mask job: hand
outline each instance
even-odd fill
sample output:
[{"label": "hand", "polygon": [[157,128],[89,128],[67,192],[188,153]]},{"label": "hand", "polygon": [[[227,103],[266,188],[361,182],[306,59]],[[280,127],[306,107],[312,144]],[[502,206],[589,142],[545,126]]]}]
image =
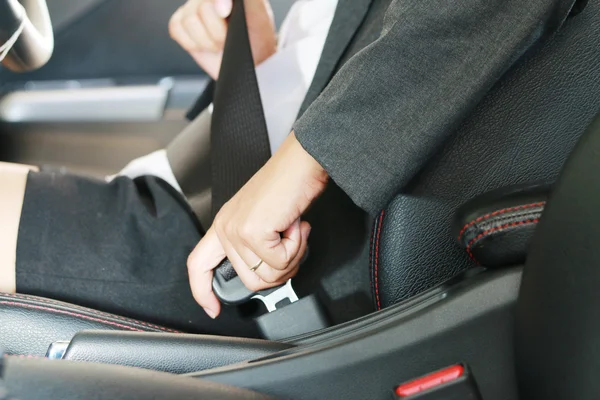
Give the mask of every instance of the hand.
[{"label": "hand", "polygon": [[[212,226],[188,258],[188,270],[192,292],[196,300],[213,319],[220,313],[220,304],[212,290],[213,269],[227,256],[243,282],[252,292],[280,285],[295,275],[306,249],[310,228],[309,224],[300,220],[301,215],[326,187],[328,176],[321,166],[304,150],[292,132],[276,153],[218,213]],[[249,269],[260,261],[264,261],[254,272]]]},{"label": "hand", "polygon": [[[173,14],[169,23],[169,31],[172,38],[191,55],[201,68],[216,81],[219,72],[227,30],[227,18],[231,12],[233,0],[189,0]],[[276,52],[277,40],[273,15],[268,0],[244,0],[249,36],[255,65],[259,65]]]}]

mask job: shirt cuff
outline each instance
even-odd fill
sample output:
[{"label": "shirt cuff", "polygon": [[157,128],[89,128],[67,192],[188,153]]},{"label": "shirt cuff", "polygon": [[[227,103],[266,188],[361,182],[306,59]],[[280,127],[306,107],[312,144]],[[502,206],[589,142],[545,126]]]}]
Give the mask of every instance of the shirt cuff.
[{"label": "shirt cuff", "polygon": [[106,178],[108,182],[112,181],[116,176],[126,176],[132,179],[142,176],[149,175],[157,177],[165,181],[176,190],[182,194],[182,190],[175,177],[168,160],[166,150],[162,149],[136,159],[132,161],[116,175],[113,175]]}]

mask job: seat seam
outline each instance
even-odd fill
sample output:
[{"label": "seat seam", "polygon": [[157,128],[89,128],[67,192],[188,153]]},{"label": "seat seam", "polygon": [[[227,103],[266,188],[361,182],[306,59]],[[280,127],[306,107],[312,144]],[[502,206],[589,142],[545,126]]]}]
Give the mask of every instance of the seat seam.
[{"label": "seat seam", "polygon": [[139,325],[173,333],[181,333],[179,331],[164,327],[116,315],[99,311],[89,308],[80,306],[73,304],[69,304],[41,297],[19,294],[1,293],[0,297],[4,296],[17,299],[45,303],[60,307],[66,307],[75,309],[84,312],[117,320],[123,322]]},{"label": "seat seam", "polygon": [[501,209],[484,215],[479,217],[464,225],[460,232],[459,231],[458,240],[460,241],[462,237],[466,230],[475,224],[493,217],[510,212],[531,208],[537,207],[541,207],[545,206],[546,202],[544,201],[539,202],[527,204]]},{"label": "seat seam", "polygon": [[54,309],[49,307],[20,303],[12,301],[0,301],[0,305],[4,305],[44,311],[52,313],[66,315],[90,321],[97,322],[107,325],[122,328],[127,330],[141,332],[145,332],[144,330],[111,321],[105,320],[99,318],[88,316],[70,311]]},{"label": "seat seam", "polygon": [[75,309],[92,314],[94,314],[108,318],[115,319],[120,321],[149,327],[161,330],[164,330],[175,333],[180,333],[178,331],[163,327],[141,321],[120,316],[113,314],[103,312],[89,308],[76,305],[39,297],[20,294],[14,294],[2,293],[0,296],[4,296],[33,301],[37,301],[61,307],[66,307]]},{"label": "seat seam", "polygon": [[375,260],[374,262],[375,252],[374,245],[377,228],[379,224],[379,216],[377,215],[374,220],[372,225],[370,237],[369,250],[369,257],[370,285],[372,297],[375,309],[377,308],[376,302],[375,285],[375,267],[374,269]]},{"label": "seat seam", "polygon": [[500,226],[488,229],[477,236],[470,241],[466,248],[467,253],[474,262],[480,265],[480,262],[476,258],[472,252],[472,247],[477,244],[480,240],[493,233],[500,232],[513,227],[528,225],[538,223],[540,220],[540,218],[536,218],[534,219],[529,219],[521,221],[517,221]]},{"label": "seat seam", "polygon": [[375,255],[374,272],[375,292],[375,296],[376,300],[377,310],[381,310],[381,304],[379,290],[379,276],[378,272],[379,268],[379,248],[381,232],[385,211],[383,210],[380,214],[379,219],[379,223],[377,227],[377,231],[375,247]]},{"label": "seat seam", "polygon": [[375,303],[374,273],[374,250],[373,246],[376,228],[377,226],[377,216],[373,222],[370,235],[369,252],[369,269],[370,285],[372,297]]},{"label": "seat seam", "polygon": [[44,359],[47,357],[43,356],[28,354],[3,354],[3,357],[6,358],[13,357],[17,358],[30,359]]},{"label": "seat seam", "polygon": [[463,236],[462,240],[466,245],[471,239],[480,234],[480,233],[498,226],[502,226],[509,223],[528,220],[532,220],[537,218],[541,218],[542,212],[535,209],[530,209],[530,210],[517,213],[504,214],[504,215],[493,218],[483,221],[468,229]]}]

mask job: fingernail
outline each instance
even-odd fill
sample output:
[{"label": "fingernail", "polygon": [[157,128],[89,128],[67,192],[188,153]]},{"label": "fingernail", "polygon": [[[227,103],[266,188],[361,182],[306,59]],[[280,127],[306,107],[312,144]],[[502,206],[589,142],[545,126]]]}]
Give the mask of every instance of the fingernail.
[{"label": "fingernail", "polygon": [[222,18],[226,18],[230,15],[232,6],[232,1],[230,0],[216,0],[215,3],[215,9],[218,15]]},{"label": "fingernail", "polygon": [[205,312],[211,319],[215,319],[217,315],[216,314],[214,311],[208,308],[203,308]]}]

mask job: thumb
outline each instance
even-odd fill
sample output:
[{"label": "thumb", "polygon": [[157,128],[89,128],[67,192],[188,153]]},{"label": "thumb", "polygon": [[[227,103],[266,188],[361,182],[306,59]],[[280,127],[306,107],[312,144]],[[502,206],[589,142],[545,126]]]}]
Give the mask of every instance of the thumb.
[{"label": "thumb", "polygon": [[303,234],[301,227],[302,227],[301,219],[297,218],[281,235],[281,240],[279,244],[276,248],[279,252],[283,258],[289,262],[293,260],[296,256],[300,250],[302,244]]},{"label": "thumb", "polygon": [[312,228],[309,222],[305,221],[302,221],[300,227],[301,234],[304,242],[306,242],[308,239]]},{"label": "thumb", "polygon": [[212,288],[213,270],[225,257],[225,253],[216,233],[212,227],[206,234],[189,256],[188,261],[188,271],[191,290],[194,298],[209,316],[214,319],[219,315],[221,307],[219,302]]},{"label": "thumb", "polygon": [[214,0],[214,6],[217,13],[220,17],[224,19],[228,17],[231,13],[233,4],[233,0]]}]

